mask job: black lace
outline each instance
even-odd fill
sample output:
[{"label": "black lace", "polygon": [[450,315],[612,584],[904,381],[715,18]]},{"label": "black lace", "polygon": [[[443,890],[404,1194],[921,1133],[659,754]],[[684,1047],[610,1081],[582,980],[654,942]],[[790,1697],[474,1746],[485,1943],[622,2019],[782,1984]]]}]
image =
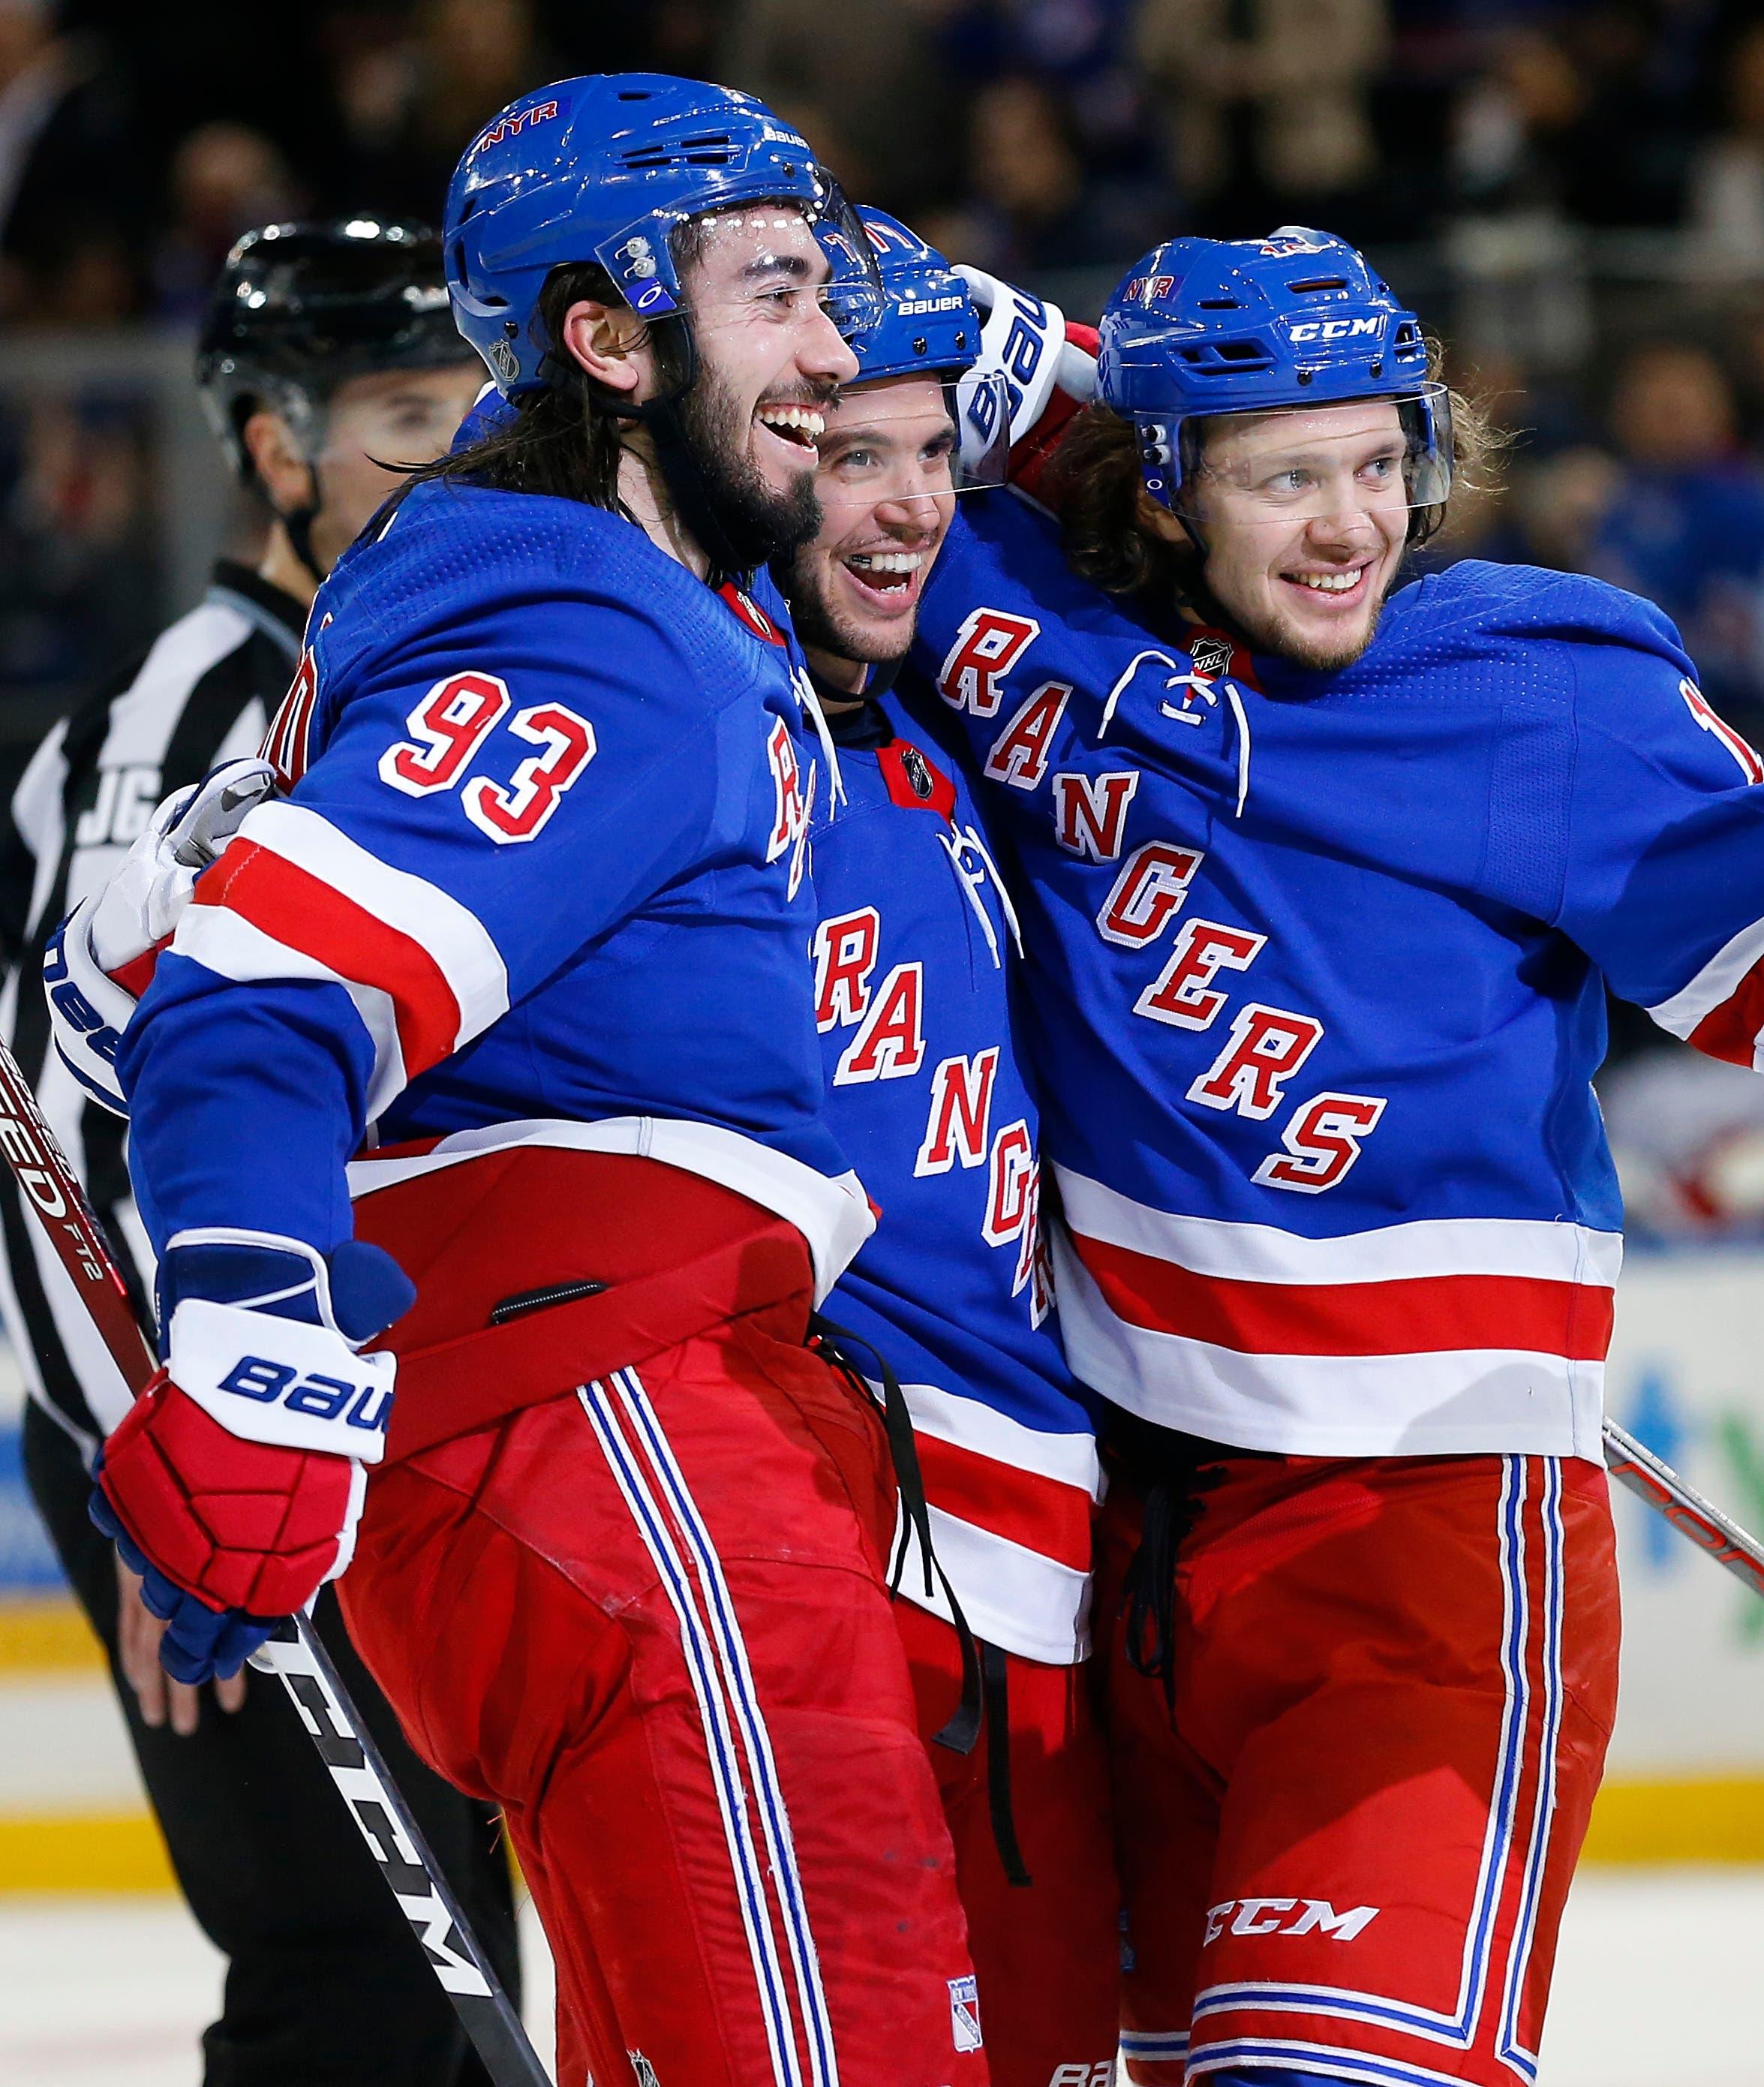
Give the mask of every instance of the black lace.
[{"label": "black lace", "polygon": [[1223,1476],[1221,1445],[1155,1425],[1117,1409],[1110,1413],[1106,1437],[1110,1451],[1125,1466],[1130,1480],[1144,1492],[1140,1539],[1123,1579],[1123,1645],[1127,1658],[1136,1672],[1161,1681],[1167,1706],[1174,1719],[1175,1681],[1176,1575],[1181,1545],[1197,1521],[1204,1496]]},{"label": "black lace", "polygon": [[809,1332],[822,1353],[867,1398],[873,1397],[869,1384],[846,1351],[862,1349],[873,1362],[882,1390],[882,1415],[907,1526],[893,1563],[888,1585],[891,1598],[897,1598],[911,1535],[918,1540],[927,1600],[941,1587],[958,1637],[962,1665],[962,1691],[957,1712],[935,1736],[935,1743],[965,1756],[974,1751],[984,1719],[987,1736],[986,1772],[989,1816],[995,1842],[1008,1882],[1016,1886],[1031,1884],[1015,1829],[1009,1763],[1007,1656],[1000,1649],[976,1638],[932,1544],[928,1508],[910,1411],[898,1377],[876,1345],[817,1313],[811,1317]]}]

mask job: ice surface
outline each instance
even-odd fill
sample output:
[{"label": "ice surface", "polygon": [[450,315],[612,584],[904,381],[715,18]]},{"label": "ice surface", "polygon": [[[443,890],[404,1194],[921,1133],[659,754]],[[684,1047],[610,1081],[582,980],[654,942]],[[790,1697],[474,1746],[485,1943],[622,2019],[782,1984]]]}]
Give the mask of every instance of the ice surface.
[{"label": "ice surface", "polygon": [[[1764,1870],[1587,1871],[1577,1883],[1565,1927],[1550,2027],[1543,2051],[1539,2087],[1659,2087],[1664,2076],[1707,2087],[1764,2087],[1764,1996],[1758,1976],[1758,1943],[1764,1935]],[[218,2001],[221,1962],[172,1900],[0,1899],[0,2079],[9,2087],[195,2087],[200,2077],[197,2035]],[[530,1910],[524,1921],[536,2042],[549,2059],[549,1965]],[[1663,2075],[1660,2051],[1670,2047],[1672,2061]]]}]

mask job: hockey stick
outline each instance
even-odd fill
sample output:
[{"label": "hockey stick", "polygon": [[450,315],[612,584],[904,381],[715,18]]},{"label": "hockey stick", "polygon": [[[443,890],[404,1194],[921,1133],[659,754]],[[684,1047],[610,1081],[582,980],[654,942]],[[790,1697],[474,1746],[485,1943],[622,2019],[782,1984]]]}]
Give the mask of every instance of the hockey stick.
[{"label": "hockey stick", "polygon": [[1664,1517],[1681,1534],[1736,1576],[1755,1594],[1764,1594],[1764,1547],[1732,1520],[1687,1485],[1679,1475],[1608,1417],[1604,1422],[1603,1440],[1606,1462],[1612,1476]]},{"label": "hockey stick", "polygon": [[[552,2087],[519,2019],[353,1704],[309,1618],[303,1615],[287,1620],[252,1662],[281,1680],[359,1831],[496,2087]],[[0,1043],[0,1143],[21,1193],[46,1231],[126,1385],[138,1394],[155,1371],[155,1358],[95,1214],[11,1051]]]}]

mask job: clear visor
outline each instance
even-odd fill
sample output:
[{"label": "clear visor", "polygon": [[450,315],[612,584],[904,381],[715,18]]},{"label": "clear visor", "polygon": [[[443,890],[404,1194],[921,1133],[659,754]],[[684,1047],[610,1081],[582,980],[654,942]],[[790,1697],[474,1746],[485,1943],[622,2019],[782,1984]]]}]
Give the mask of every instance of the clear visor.
[{"label": "clear visor", "polygon": [[[1452,480],[1452,434],[1449,395],[1442,383],[1430,383],[1395,398],[1188,420],[1179,431],[1180,471],[1171,506],[1197,525],[1225,519],[1238,524],[1279,528],[1346,521],[1437,507],[1447,499]],[[1148,468],[1171,462],[1167,439],[1154,422],[1141,421],[1141,434]]]},{"label": "clear visor", "polygon": [[[818,408],[820,431],[809,430],[819,454],[816,492],[824,510],[871,507],[947,508],[956,496],[1003,484],[1008,457],[1005,381],[1001,373],[971,373],[957,386],[934,374],[881,380],[847,390],[835,405]],[[968,408],[981,400],[991,437],[979,440],[968,420]]]},{"label": "clear visor", "polygon": [[872,250],[857,220],[835,190],[824,213],[812,218],[802,205],[758,203],[701,217],[677,214],[663,233],[659,216],[604,244],[596,254],[635,309],[648,318],[688,312],[696,333],[765,325],[812,331],[830,323],[847,341],[873,328],[886,305]]}]

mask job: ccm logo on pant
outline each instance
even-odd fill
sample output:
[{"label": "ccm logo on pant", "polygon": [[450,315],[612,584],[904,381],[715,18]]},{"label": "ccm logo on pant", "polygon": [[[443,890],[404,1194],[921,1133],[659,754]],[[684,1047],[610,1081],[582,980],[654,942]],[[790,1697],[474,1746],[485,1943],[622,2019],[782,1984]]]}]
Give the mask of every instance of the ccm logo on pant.
[{"label": "ccm logo on pant", "polygon": [[294,1368],[266,1357],[248,1355],[241,1357],[219,1381],[219,1389],[265,1405],[281,1404],[286,1410],[326,1421],[337,1421],[371,1432],[382,1432],[387,1423],[394,1394],[382,1382],[370,1381],[364,1384],[318,1374],[303,1375]]},{"label": "ccm logo on pant", "polygon": [[1228,1928],[1233,1935],[1248,1936],[1268,1935],[1305,1935],[1317,1932],[1343,1943],[1357,1938],[1382,1909],[1362,1906],[1338,1914],[1328,1901],[1310,1899],[1253,1897],[1223,1901],[1208,1910],[1203,1944],[1215,1942]]}]

